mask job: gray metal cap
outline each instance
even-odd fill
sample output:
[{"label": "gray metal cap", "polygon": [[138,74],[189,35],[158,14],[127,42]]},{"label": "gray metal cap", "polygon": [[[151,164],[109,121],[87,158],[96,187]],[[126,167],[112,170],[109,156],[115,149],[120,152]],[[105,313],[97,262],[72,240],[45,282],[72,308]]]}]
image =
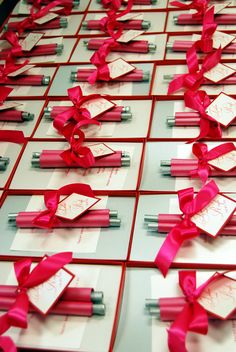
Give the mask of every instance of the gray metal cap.
[{"label": "gray metal cap", "polygon": [[157,299],[146,299],[145,302],[145,306],[148,308],[159,308],[159,300]]},{"label": "gray metal cap", "polygon": [[174,75],[172,74],[164,74],[163,77],[164,80],[167,81],[171,81],[174,77]]},{"label": "gray metal cap", "polygon": [[161,174],[165,176],[170,176],[171,175],[171,171],[170,166],[163,166],[165,167],[161,167]]},{"label": "gray metal cap", "polygon": [[149,43],[148,46],[149,52],[156,52],[156,44],[152,43]]},{"label": "gray metal cap", "polygon": [[106,312],[106,308],[105,304],[93,304],[93,314],[96,315],[104,316]]},{"label": "gray metal cap", "polygon": [[173,43],[171,42],[167,42],[166,46],[167,50],[172,50],[173,46]]},{"label": "gray metal cap", "polygon": [[122,156],[121,159],[121,165],[124,166],[130,166],[131,160],[129,155],[125,156]]},{"label": "gray metal cap", "polygon": [[7,167],[7,164],[4,162],[0,160],[0,171],[5,171]]},{"label": "gray metal cap", "polygon": [[44,118],[47,119],[51,119],[51,114],[52,108],[51,107],[48,107],[44,108]]},{"label": "gray metal cap", "polygon": [[7,166],[10,162],[10,158],[8,157],[1,157],[0,155],[0,161],[4,162]]},{"label": "gray metal cap", "polygon": [[73,3],[73,7],[75,8],[79,6],[80,4],[80,0],[74,0]]},{"label": "gray metal cap", "polygon": [[157,232],[158,228],[158,223],[151,222],[153,223],[148,223],[148,228],[147,226],[148,230],[149,231]]},{"label": "gray metal cap", "polygon": [[82,23],[82,27],[83,29],[87,29],[87,27],[88,21],[83,21]]},{"label": "gray metal cap", "polygon": [[120,227],[121,223],[121,219],[117,218],[110,218],[109,225],[110,223],[110,227]]},{"label": "gray metal cap", "polygon": [[121,120],[128,121],[126,120],[131,120],[132,118],[132,113],[128,112],[122,112],[121,115]]},{"label": "gray metal cap", "polygon": [[147,222],[156,222],[157,224],[158,220],[158,216],[156,215],[146,215],[148,214],[144,215],[144,221]]},{"label": "gray metal cap", "polygon": [[167,118],[166,123],[167,121],[167,125],[171,127],[175,126],[175,118],[174,117],[172,118]]},{"label": "gray metal cap", "polygon": [[151,26],[151,21],[143,20],[142,23],[141,27],[143,28],[141,29],[149,29]]},{"label": "gray metal cap", "polygon": [[42,85],[49,85],[50,81],[50,76],[43,76],[42,81]]},{"label": "gray metal cap", "polygon": [[102,303],[103,299],[104,296],[102,291],[92,291],[91,294],[91,301],[94,303]]},{"label": "gray metal cap", "polygon": [[130,106],[124,106],[122,110],[124,112],[130,112],[131,110]]},{"label": "gray metal cap", "polygon": [[178,24],[178,16],[180,15],[174,15],[173,18],[174,24]]},{"label": "gray metal cap", "polygon": [[41,152],[33,152],[32,154],[32,158],[36,159],[40,158]]},{"label": "gray metal cap", "polygon": [[171,166],[171,160],[161,160],[160,162],[160,166],[169,166],[167,167]]},{"label": "gray metal cap", "polygon": [[144,71],[143,74],[142,81],[149,81],[150,77],[150,72],[148,71]]},{"label": "gray metal cap", "polygon": [[34,167],[40,167],[40,160],[38,159],[31,159],[31,165]]},{"label": "gray metal cap", "polygon": [[71,71],[71,73],[70,77],[71,81],[76,82],[77,82],[77,71]]},{"label": "gray metal cap", "polygon": [[67,18],[63,17],[61,17],[60,20],[60,27],[63,28],[67,28],[68,24],[68,22]]},{"label": "gray metal cap", "polygon": [[34,114],[33,113],[23,112],[22,113],[22,119],[25,121],[30,121],[34,119]]},{"label": "gray metal cap", "polygon": [[56,54],[61,55],[63,51],[64,47],[64,45],[62,44],[57,44],[56,49]]},{"label": "gray metal cap", "polygon": [[112,218],[117,218],[118,216],[118,211],[114,210],[110,210],[109,213],[109,217]]}]

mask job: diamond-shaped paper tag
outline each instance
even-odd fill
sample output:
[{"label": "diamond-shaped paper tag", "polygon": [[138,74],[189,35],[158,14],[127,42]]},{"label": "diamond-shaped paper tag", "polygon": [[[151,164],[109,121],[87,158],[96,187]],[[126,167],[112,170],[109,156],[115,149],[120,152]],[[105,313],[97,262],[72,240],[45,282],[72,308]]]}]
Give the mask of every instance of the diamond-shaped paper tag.
[{"label": "diamond-shaped paper tag", "polygon": [[84,103],[83,103],[81,107],[85,108],[90,111],[91,118],[95,118],[96,116],[100,115],[114,107],[115,105],[114,103],[102,97],[100,97],[98,98],[89,100]]},{"label": "diamond-shaped paper tag", "polygon": [[21,42],[22,50],[25,51],[31,51],[33,47],[37,44],[42,37],[43,37],[44,33],[34,32],[32,32],[27,35],[27,37]]},{"label": "diamond-shaped paper tag", "polygon": [[21,105],[22,105],[22,103],[10,101],[6,101],[8,102],[4,102],[4,104],[0,105],[0,111],[6,110],[9,109],[15,108]]},{"label": "diamond-shaped paper tag", "polygon": [[215,119],[218,122],[222,125],[226,127],[235,119],[236,115],[236,100],[233,98],[224,93],[220,93],[217,98],[212,101],[212,103],[208,106],[206,111],[208,115]]},{"label": "diamond-shaped paper tag", "polygon": [[36,66],[34,65],[26,65],[18,69],[13,72],[10,73],[6,76],[11,77],[15,77],[23,73],[24,73],[34,67]]},{"label": "diamond-shaped paper tag", "polygon": [[108,63],[108,66],[111,79],[114,79],[122,76],[135,70],[135,67],[126,62],[126,61],[122,59],[118,59]]},{"label": "diamond-shaped paper tag", "polygon": [[218,14],[219,13],[225,8],[229,5],[230,5],[230,2],[225,2],[223,3],[216,4],[214,3],[211,7],[215,6],[214,7],[214,14]]},{"label": "diamond-shaped paper tag", "polygon": [[50,279],[43,283],[27,290],[27,295],[28,293],[30,303],[34,306],[36,310],[40,312],[41,314],[45,315],[49,312],[52,307],[58,300],[64,292],[65,290],[73,279],[74,278],[74,274],[70,272],[66,269],[62,268],[54,275]]},{"label": "diamond-shaped paper tag", "polygon": [[[235,41],[235,36],[223,32],[217,31],[215,31],[212,37],[213,43],[213,48],[217,49],[221,46],[222,49],[229,45],[234,39]],[[193,34],[192,37],[192,41],[197,41],[201,39],[201,36],[197,34]]]},{"label": "diamond-shaped paper tag", "polygon": [[123,33],[117,40],[119,42],[123,43],[127,43],[139,36],[143,34],[144,32],[145,34],[145,31],[137,30],[128,30],[128,31]]},{"label": "diamond-shaped paper tag", "polygon": [[[236,280],[229,277],[223,276],[212,281],[204,288],[199,298],[197,299],[200,305],[206,309],[209,312],[218,317],[222,319],[226,319],[236,308]],[[215,278],[218,276],[214,274]]]},{"label": "diamond-shaped paper tag", "polygon": [[205,73],[204,72],[204,77],[215,83],[219,82],[224,79],[234,74],[236,70],[228,66],[218,63],[217,65],[210,70]]},{"label": "diamond-shaped paper tag", "polygon": [[121,22],[130,20],[135,19],[135,20],[140,19],[138,20],[142,19],[141,20],[143,19],[143,14],[137,13],[128,13],[123,16],[118,18],[116,18],[118,19],[116,20]]},{"label": "diamond-shaped paper tag", "polygon": [[236,151],[234,150],[221,156],[215,159],[208,161],[208,164],[218,169],[222,170],[226,172],[236,167]]},{"label": "diamond-shaped paper tag", "polygon": [[89,209],[101,199],[94,197],[90,197],[75,193],[72,193],[72,194],[63,199],[58,205],[57,211],[56,211],[55,215],[57,216],[71,221],[80,216],[86,211]]},{"label": "diamond-shaped paper tag", "polygon": [[46,15],[35,20],[33,21],[36,23],[40,25],[48,22],[60,16],[59,15],[59,14],[54,13],[50,12],[46,14]]},{"label": "diamond-shaped paper tag", "polygon": [[116,152],[113,150],[105,144],[103,143],[97,143],[99,144],[89,145],[89,147],[90,149],[95,158],[113,154]]},{"label": "diamond-shaped paper tag", "polygon": [[217,194],[215,198],[202,210],[193,216],[191,217],[191,221],[196,224],[197,227],[212,237],[216,237],[222,228],[232,215],[236,208],[236,203],[234,200],[222,195]]}]

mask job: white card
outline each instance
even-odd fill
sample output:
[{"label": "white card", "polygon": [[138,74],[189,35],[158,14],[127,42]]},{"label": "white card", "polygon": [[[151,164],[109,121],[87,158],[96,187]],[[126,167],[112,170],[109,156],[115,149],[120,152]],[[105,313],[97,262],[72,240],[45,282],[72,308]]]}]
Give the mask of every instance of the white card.
[{"label": "white card", "polygon": [[135,67],[126,62],[126,61],[122,59],[118,59],[114,61],[113,61],[108,64],[109,71],[111,79],[114,79],[122,76],[135,70]]},{"label": "white card", "polygon": [[190,218],[192,222],[193,221],[199,229],[205,232],[211,236],[216,237],[218,233],[219,233],[221,229],[226,223],[230,217],[234,212],[236,208],[236,202],[232,199],[226,197],[219,194],[217,194],[215,198],[202,210]]},{"label": "white card", "polygon": [[208,284],[201,294],[199,298],[198,297],[198,302],[208,311],[220,318],[225,319],[236,309],[236,280],[232,279],[228,277],[222,276],[222,278],[217,279]]},{"label": "white card", "polygon": [[205,73],[204,72],[204,77],[216,83],[234,74],[235,72],[235,70],[227,66],[220,63],[217,64],[217,65],[210,70]]},{"label": "white card", "polygon": [[235,38],[235,36],[222,32],[218,31],[215,31],[212,38],[213,40],[213,46],[216,50],[217,49],[221,46],[222,49],[230,44]]},{"label": "white card", "polygon": [[4,102],[4,104],[0,105],[0,111],[1,111],[14,108],[19,106],[23,104],[20,103],[11,101],[6,101],[8,102]]},{"label": "white card", "polygon": [[115,106],[116,105],[112,102],[102,97],[100,98],[98,98],[87,101],[84,103],[83,103],[81,107],[85,108],[90,111],[91,117],[91,118],[95,118],[96,116],[100,115]]},{"label": "white card", "polygon": [[89,147],[94,157],[100,157],[113,154],[115,153],[115,151],[108,147],[106,144],[102,143],[97,143],[99,144],[89,145]]},{"label": "white card", "polygon": [[137,30],[128,30],[128,31],[123,33],[117,40],[119,42],[123,43],[127,43],[132,40],[141,35],[145,33],[145,31]]},{"label": "white card", "polygon": [[[120,22],[134,19],[137,19],[138,16],[138,19],[142,19],[143,17],[143,15],[139,13],[128,13],[123,16],[118,18],[117,17],[117,21],[122,21]],[[142,15],[142,18],[140,18],[140,15]]]},{"label": "white card", "polygon": [[22,67],[15,71],[8,74],[7,76],[10,77],[15,77],[23,73],[24,73],[34,67],[36,66],[34,65],[26,65]]},{"label": "white card", "polygon": [[229,5],[230,5],[230,2],[224,2],[226,3],[222,3],[211,5],[214,6],[214,14],[218,14],[219,13],[225,8]]},{"label": "white card", "polygon": [[48,22],[58,17],[60,17],[58,16],[60,15],[50,12],[48,13],[44,16],[33,21],[36,23],[40,25]]},{"label": "white card", "polygon": [[233,98],[227,95],[228,94],[221,93],[217,98],[213,100],[211,104],[208,106],[206,111],[208,115],[215,119],[218,122],[222,125],[226,127],[235,119],[236,115],[236,100]]},{"label": "white card", "polygon": [[97,198],[90,197],[75,193],[72,193],[72,194],[62,200],[58,205],[58,206],[57,210],[55,214],[56,216],[64,218],[64,219],[73,220],[79,216],[80,216],[100,200],[101,199]]},{"label": "white card", "polygon": [[68,271],[64,269],[60,269],[58,272],[45,282],[39,285],[29,289],[27,291],[28,296],[31,303],[37,310],[43,314],[47,314],[50,309],[63,293],[66,288],[74,278],[74,275]]},{"label": "white card", "polygon": [[44,33],[34,32],[32,32],[27,35],[27,37],[21,42],[22,50],[25,51],[31,51],[33,47],[37,44],[42,37],[43,37]]},{"label": "white card", "polygon": [[236,167],[236,151],[234,150],[217,158],[212,160],[208,161],[208,164],[216,168],[227,172],[228,171]]}]

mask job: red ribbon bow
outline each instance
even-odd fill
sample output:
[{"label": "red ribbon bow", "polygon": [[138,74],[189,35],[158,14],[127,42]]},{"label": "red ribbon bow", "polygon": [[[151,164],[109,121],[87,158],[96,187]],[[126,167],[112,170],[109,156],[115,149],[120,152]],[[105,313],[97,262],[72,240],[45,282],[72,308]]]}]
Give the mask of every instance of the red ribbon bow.
[{"label": "red ribbon bow", "polygon": [[201,39],[195,42],[195,47],[200,49],[202,52],[207,53],[212,52],[213,48],[213,41],[212,37],[215,31],[216,31],[217,25],[214,21],[214,7],[210,7],[204,14],[203,21],[203,25],[202,30]]},{"label": "red ribbon bow", "polygon": [[199,126],[200,128],[200,132],[198,136],[192,140],[187,143],[190,143],[199,140],[205,137],[208,137],[214,139],[221,139],[222,135],[220,124],[206,113],[206,109],[211,103],[210,99],[206,92],[202,90],[194,91],[188,90],[190,91],[185,92],[184,96],[185,106],[194,110],[198,111],[200,115],[200,122]]},{"label": "red ribbon bow", "polygon": [[[70,88],[67,90],[69,99],[73,102],[73,106],[68,108],[69,109],[57,115],[53,122],[53,126],[58,130],[58,132],[64,135],[64,129],[69,120],[73,119],[76,123],[82,121],[82,120],[86,120],[86,121],[91,119],[91,117],[90,113],[88,109],[82,107],[83,104],[91,100],[96,99],[101,97],[101,95],[99,94],[92,94],[84,97],[81,89],[80,86],[77,86],[73,88]],[[74,129],[75,124],[73,123],[72,124]]]},{"label": "red ribbon bow", "polygon": [[7,78],[7,77],[10,73],[14,72],[23,67],[27,65],[29,61],[30,60],[25,60],[24,63],[23,63],[19,65],[15,65],[12,60],[12,58],[8,57],[6,60],[4,65],[0,65],[0,83],[2,83],[6,82]]},{"label": "red ribbon bow", "polygon": [[197,12],[193,14],[192,15],[193,18],[201,18],[204,14],[206,12],[209,1],[210,0],[194,0],[189,4],[185,4],[181,2],[177,1],[172,1],[170,4],[173,6],[180,7],[178,8],[186,10],[191,9],[195,9]]},{"label": "red ribbon bow", "polygon": [[187,301],[177,318],[172,324],[168,332],[168,345],[170,352],[187,352],[185,344],[187,332],[190,331],[206,335],[208,331],[208,318],[207,313],[203,307],[198,303],[197,299],[200,295],[202,291],[207,285],[209,282],[209,280],[204,284],[197,289],[196,286],[196,271],[179,271],[179,284],[187,300]]},{"label": "red ribbon bow", "polygon": [[18,32],[19,34],[23,33],[26,29],[33,29],[37,26],[36,25],[34,21],[38,19],[43,17],[50,12],[51,9],[57,6],[62,4],[61,1],[62,0],[54,0],[56,1],[52,1],[51,3],[44,7],[39,9],[40,10],[36,12],[35,13],[33,5],[30,12],[30,16],[29,16],[18,24]]},{"label": "red ribbon bow", "polygon": [[215,182],[212,180],[207,184],[201,188],[201,189],[194,198],[194,188],[188,188],[178,191],[179,207],[183,214],[182,213],[183,220],[170,231],[160,249],[154,261],[155,264],[159,269],[165,277],[171,264],[183,242],[186,240],[192,239],[200,234],[198,229],[195,224],[191,221],[191,217],[199,212],[207,206],[215,197],[218,194],[219,190]]},{"label": "red ribbon bow", "polygon": [[12,31],[7,31],[4,35],[4,37],[3,38],[7,40],[10,44],[12,46],[11,50],[9,54],[10,57],[13,56],[13,58],[16,57],[20,57],[24,56],[24,54],[22,50],[22,47],[19,42],[19,39],[16,33]]},{"label": "red ribbon bow", "polygon": [[207,181],[211,168],[208,164],[208,161],[213,160],[236,149],[235,145],[233,143],[229,142],[220,145],[208,151],[208,147],[206,144],[202,143],[197,143],[193,144],[192,151],[194,155],[198,158],[198,166],[196,170],[192,170],[189,174],[193,177],[199,177],[202,181],[204,183]]},{"label": "red ribbon bow", "polygon": [[[29,308],[29,298],[27,293],[27,289],[34,287],[43,283],[48,280],[67,264],[71,262],[72,258],[72,252],[65,252],[63,253],[59,253],[46,258],[36,265],[34,269],[30,272],[32,261],[31,259],[21,260],[15,263],[14,264],[15,274],[18,282],[18,286],[17,295],[15,302],[11,309],[0,317],[0,335],[7,331],[11,326],[22,328],[27,328],[27,316]],[[5,337],[0,337],[0,346],[7,352],[11,351],[16,351],[15,346],[12,340]],[[12,348],[9,351],[8,347]]]},{"label": "red ribbon bow", "polygon": [[[54,6],[60,5],[58,6],[63,6],[63,8],[62,9],[54,10],[55,13],[60,14],[69,15],[71,12],[73,6],[72,4],[73,0],[55,0],[57,1],[57,5]],[[39,10],[41,10],[42,6],[42,0],[33,0],[33,6]]]},{"label": "red ribbon bow", "polygon": [[58,205],[60,201],[60,196],[63,195],[69,195],[73,193],[77,193],[86,196],[91,197],[95,197],[95,196],[90,186],[86,184],[78,183],[74,183],[76,184],[72,184],[64,186],[57,190],[53,191],[46,191],[44,195],[44,202],[47,209],[43,211],[38,215],[37,215],[33,221],[33,225],[40,228],[45,228],[47,229],[52,227],[56,219],[56,215],[55,214],[57,210]]},{"label": "red ribbon bow", "polygon": [[180,75],[172,80],[169,85],[168,90],[168,94],[171,94],[175,92],[184,87],[191,90],[196,90],[201,85],[204,80],[204,73],[205,73],[214,67],[218,64],[221,58],[221,53],[223,49],[219,48],[214,52],[210,54],[206,55],[202,63],[201,68],[199,68],[197,54],[195,46],[194,45],[187,51],[186,58],[189,73]]}]

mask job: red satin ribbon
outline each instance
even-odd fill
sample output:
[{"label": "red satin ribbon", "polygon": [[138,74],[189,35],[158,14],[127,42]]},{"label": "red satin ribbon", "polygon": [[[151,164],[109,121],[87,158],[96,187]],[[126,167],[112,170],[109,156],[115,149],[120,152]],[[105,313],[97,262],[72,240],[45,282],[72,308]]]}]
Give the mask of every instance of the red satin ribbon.
[{"label": "red satin ribbon", "polygon": [[172,1],[170,4],[173,6],[180,7],[178,8],[186,10],[191,9],[195,9],[197,12],[193,14],[192,15],[193,18],[201,18],[204,13],[206,12],[209,1],[210,0],[194,0],[189,4],[185,4],[181,2],[177,1]]},{"label": "red satin ribbon", "polygon": [[[100,123],[94,119],[90,120],[83,120],[78,123],[72,129],[72,125],[67,125],[64,129],[64,135],[68,141],[70,145],[69,149],[61,153],[60,155],[65,162],[70,166],[74,164],[78,165],[79,167],[88,168],[94,165],[95,159],[89,147],[84,147],[83,144],[85,137],[84,131],[81,131],[81,127],[86,126],[93,124],[96,125],[100,125]],[[74,137],[78,136],[77,139]]]},{"label": "red satin ribbon", "polygon": [[24,56],[24,54],[22,50],[22,46],[20,45],[18,37],[16,33],[12,31],[7,31],[4,35],[4,39],[5,39],[9,42],[12,47],[9,55],[15,57],[19,57]]},{"label": "red satin ribbon", "polygon": [[[57,0],[58,2],[58,6],[63,6],[63,9],[58,10],[54,11],[55,13],[60,14],[69,15],[71,13],[73,5],[72,4],[73,0],[70,1],[66,0]],[[32,6],[40,10],[42,9],[42,0],[34,0]]]},{"label": "red satin ribbon", "polygon": [[25,138],[23,132],[21,131],[4,130],[0,130],[0,141],[4,141],[14,143],[21,144],[25,142]]},{"label": "red satin ribbon", "polygon": [[176,319],[172,324],[168,332],[168,346],[170,352],[187,352],[185,344],[187,332],[190,331],[206,335],[208,331],[208,319],[207,314],[205,310],[197,301],[197,299],[204,288],[208,285],[209,281],[202,285],[200,289],[196,289],[196,271],[179,271],[179,284],[182,290],[186,297],[187,301],[183,309]]},{"label": "red satin ribbon", "polygon": [[168,94],[171,94],[175,92],[184,87],[191,90],[196,90],[202,83],[204,79],[204,73],[205,73],[214,67],[220,62],[222,49],[219,48],[214,52],[210,54],[206,55],[202,63],[201,68],[199,68],[197,53],[195,46],[194,45],[187,51],[186,58],[189,73],[181,75],[171,81],[168,88]]},{"label": "red satin ribbon", "polygon": [[[66,252],[62,253],[59,253],[46,258],[36,265],[34,269],[30,272],[32,261],[31,259],[22,260],[14,263],[15,274],[18,282],[18,286],[17,295],[15,302],[11,309],[0,317],[0,335],[6,332],[11,326],[22,328],[27,328],[27,317],[29,306],[29,298],[27,293],[27,289],[31,288],[43,283],[49,279],[54,275],[62,268],[67,264],[71,262],[72,258],[72,252]],[[1,335],[0,341],[0,345],[3,349],[5,351],[9,352],[8,347],[10,348],[10,351],[16,351],[15,346],[13,342],[10,338],[2,337]]]},{"label": "red satin ribbon", "polygon": [[179,284],[185,296],[187,301],[182,310],[176,319],[171,325],[168,331],[168,346],[170,352],[187,352],[186,346],[185,344],[188,331],[190,331],[201,334],[206,335],[208,331],[208,318],[207,311],[198,303],[198,299],[201,295],[208,285],[214,281],[221,279],[228,271],[221,273],[217,272],[212,276],[205,282],[197,288],[196,285],[196,271],[179,271]]},{"label": "red satin ribbon", "polygon": [[4,65],[0,65],[0,82],[3,83],[6,81],[7,77],[10,73],[14,72],[23,67],[27,65],[29,61],[30,60],[25,60],[24,63],[23,63],[19,65],[15,65],[12,58],[10,57],[9,57],[5,60],[5,64]]},{"label": "red satin ribbon", "polygon": [[101,0],[101,2],[103,6],[103,7],[108,8],[112,9],[110,10],[118,11],[121,6],[121,0]]},{"label": "red satin ribbon", "polygon": [[199,212],[207,206],[215,197],[218,194],[219,190],[215,182],[212,180],[207,184],[201,188],[201,189],[194,198],[194,188],[188,188],[178,191],[179,207],[183,214],[182,213],[183,220],[170,231],[160,249],[154,261],[155,265],[159,268],[163,275],[166,276],[169,268],[179,249],[184,241],[192,239],[195,237],[199,236],[200,233],[198,229],[195,224],[191,221],[191,217]]},{"label": "red satin ribbon", "polygon": [[188,90],[190,91],[185,92],[184,96],[185,106],[190,108],[199,112],[200,116],[200,121],[199,128],[200,126],[200,131],[199,135],[195,138],[189,141],[188,143],[191,143],[206,137],[213,139],[221,139],[222,135],[220,124],[206,113],[206,108],[210,105],[211,101],[209,97],[206,92],[202,90],[194,91]]},{"label": "red satin ribbon", "polygon": [[26,29],[33,29],[37,26],[34,21],[38,19],[43,17],[50,12],[51,9],[59,5],[61,5],[61,1],[60,0],[56,0],[54,1],[53,1],[49,4],[38,11],[36,12],[35,13],[33,5],[30,12],[30,16],[29,16],[18,24],[18,32],[19,34],[23,33]]},{"label": "red satin ribbon", "polygon": [[60,201],[60,196],[63,195],[69,195],[73,193],[77,193],[86,196],[91,197],[95,197],[95,196],[90,186],[86,184],[77,183],[73,184],[67,185],[57,190],[53,191],[46,191],[44,195],[44,202],[47,209],[43,211],[38,215],[37,215],[33,221],[33,225],[40,228],[45,228],[47,229],[52,227],[56,219],[56,215],[55,214],[57,210],[58,205]]},{"label": "red satin ribbon", "polygon": [[209,151],[208,152],[208,147],[206,144],[202,143],[197,143],[193,144],[192,151],[194,155],[198,158],[198,168],[190,172],[191,177],[199,177],[202,181],[204,184],[207,180],[212,166],[208,165],[208,161],[213,160],[234,150],[236,150],[236,148],[234,144],[230,142],[219,145]]},{"label": "red satin ribbon", "polygon": [[69,99],[73,102],[73,107],[69,107],[68,110],[64,111],[64,112],[57,115],[53,122],[53,124],[54,128],[58,130],[58,132],[64,135],[64,129],[69,120],[73,119],[75,121],[73,122],[72,123],[74,129],[74,122],[79,122],[83,120],[89,120],[92,118],[88,109],[81,107],[84,103],[94,99],[100,98],[102,96],[99,94],[92,94],[84,97],[81,89],[79,85],[73,88],[70,88],[67,90]]},{"label": "red satin ribbon", "polygon": [[5,86],[0,86],[0,105],[3,105],[4,102],[13,89],[14,88],[12,88]]},{"label": "red satin ribbon", "polygon": [[210,7],[204,14],[203,19],[203,23],[202,30],[201,39],[195,42],[194,47],[199,48],[202,52],[207,53],[208,53],[212,52],[213,48],[213,41],[212,37],[215,31],[216,31],[217,25],[214,21],[214,7]]}]

